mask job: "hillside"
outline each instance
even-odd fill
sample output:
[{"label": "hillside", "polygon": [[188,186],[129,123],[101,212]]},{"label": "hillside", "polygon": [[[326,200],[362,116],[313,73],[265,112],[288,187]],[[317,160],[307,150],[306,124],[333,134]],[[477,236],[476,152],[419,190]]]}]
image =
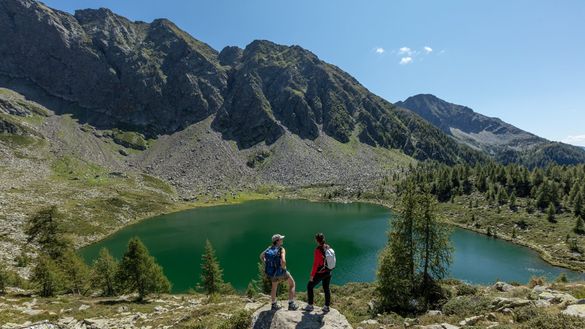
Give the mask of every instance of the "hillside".
[{"label": "hillside", "polygon": [[567,144],[552,142],[520,129],[497,118],[488,117],[474,111],[467,107],[447,102],[433,95],[427,94],[420,94],[396,103],[396,106],[408,109],[416,113],[433,125],[452,137],[459,142],[492,155],[497,160],[504,163],[521,163],[531,167],[543,166],[551,162],[561,164],[573,164],[585,162],[585,153],[582,149]]}]

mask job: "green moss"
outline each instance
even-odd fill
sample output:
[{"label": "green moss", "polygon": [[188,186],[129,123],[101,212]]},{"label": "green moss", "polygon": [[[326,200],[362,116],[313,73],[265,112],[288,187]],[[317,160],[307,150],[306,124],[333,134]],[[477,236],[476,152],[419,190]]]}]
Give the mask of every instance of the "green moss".
[{"label": "green moss", "polygon": [[147,142],[142,134],[135,132],[127,131],[123,131],[115,129],[113,132],[112,137],[114,142],[125,147],[138,150],[146,150],[148,146]]}]

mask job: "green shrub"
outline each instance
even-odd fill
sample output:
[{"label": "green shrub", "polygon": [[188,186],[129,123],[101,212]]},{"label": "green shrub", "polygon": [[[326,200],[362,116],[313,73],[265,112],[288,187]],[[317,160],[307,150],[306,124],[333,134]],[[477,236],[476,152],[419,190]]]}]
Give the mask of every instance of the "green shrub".
[{"label": "green shrub", "polygon": [[523,323],[528,321],[538,316],[540,311],[540,310],[535,307],[528,306],[530,307],[523,307],[515,309],[514,318],[515,321],[519,323]]},{"label": "green shrub", "polygon": [[491,300],[489,298],[482,296],[459,296],[448,301],[443,307],[443,312],[447,315],[455,315],[463,317],[472,316],[486,312],[490,309]]},{"label": "green shrub", "polygon": [[477,294],[478,290],[478,288],[472,285],[466,284],[461,284],[461,285],[456,286],[457,296],[462,296],[473,295]]},{"label": "green shrub", "polygon": [[250,327],[252,321],[250,312],[245,310],[241,310],[235,314],[219,326],[219,329],[246,329]]},{"label": "green shrub", "polygon": [[578,317],[561,314],[547,314],[546,312],[542,312],[538,314],[533,318],[524,323],[519,327],[522,329],[536,329],[534,328],[543,329],[580,329],[585,328],[585,319]]}]

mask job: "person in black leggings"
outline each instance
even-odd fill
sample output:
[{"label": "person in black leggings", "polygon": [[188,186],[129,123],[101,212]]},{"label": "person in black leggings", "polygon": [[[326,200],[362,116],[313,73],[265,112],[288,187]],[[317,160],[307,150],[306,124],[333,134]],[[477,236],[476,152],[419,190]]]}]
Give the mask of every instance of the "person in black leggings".
[{"label": "person in black leggings", "polygon": [[321,281],[325,295],[325,306],[322,308],[323,312],[329,312],[330,302],[331,302],[330,283],[332,277],[331,272],[325,265],[325,250],[330,247],[326,243],[325,236],[321,233],[317,233],[315,237],[317,244],[314,253],[314,260],[310,279],[307,286],[308,304],[304,311],[314,311],[314,289]]}]

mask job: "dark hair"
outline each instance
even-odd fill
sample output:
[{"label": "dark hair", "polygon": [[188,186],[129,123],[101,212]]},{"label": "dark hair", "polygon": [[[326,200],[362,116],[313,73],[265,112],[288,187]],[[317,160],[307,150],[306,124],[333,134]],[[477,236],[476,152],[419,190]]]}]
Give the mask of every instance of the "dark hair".
[{"label": "dark hair", "polygon": [[323,233],[317,233],[315,236],[315,238],[320,245],[324,245],[326,243],[325,236],[324,237]]}]

